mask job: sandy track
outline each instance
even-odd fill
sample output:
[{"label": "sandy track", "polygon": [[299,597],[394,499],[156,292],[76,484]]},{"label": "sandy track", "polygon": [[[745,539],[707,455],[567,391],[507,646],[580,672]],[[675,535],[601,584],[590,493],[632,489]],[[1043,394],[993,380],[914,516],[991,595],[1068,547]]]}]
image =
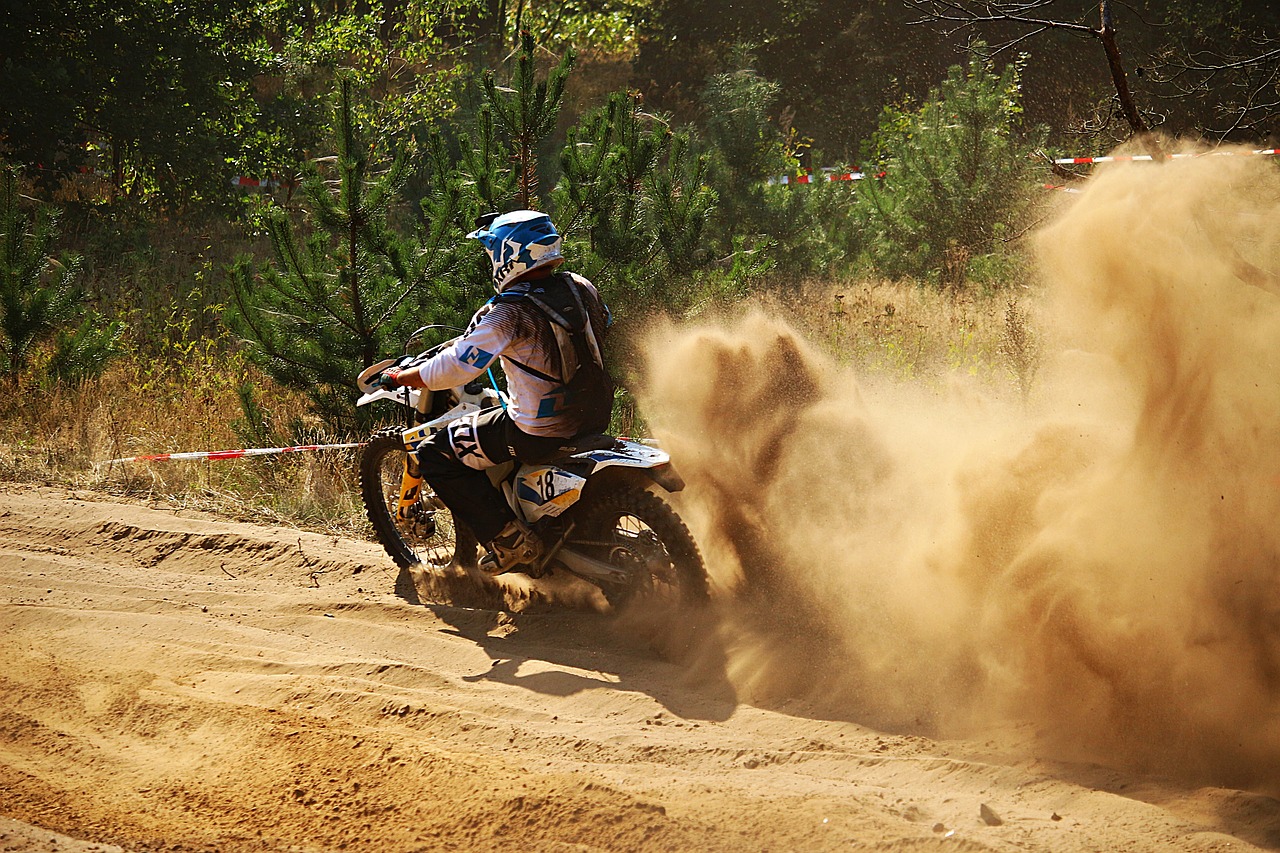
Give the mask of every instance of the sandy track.
[{"label": "sandy track", "polygon": [[236,524],[57,491],[8,486],[0,494],[0,814],[0,850],[74,849],[48,842],[54,831],[93,844],[83,849],[254,851],[494,849],[581,850],[1232,850],[1280,847],[1280,803],[1247,792],[1189,787],[1093,767],[1018,759],[1023,732],[1001,731],[982,741],[941,742],[814,715],[798,702],[762,709],[738,701],[712,651],[684,667],[663,661],[594,612],[557,609],[518,613],[410,603],[394,595],[396,576],[376,545],[275,528]]}]

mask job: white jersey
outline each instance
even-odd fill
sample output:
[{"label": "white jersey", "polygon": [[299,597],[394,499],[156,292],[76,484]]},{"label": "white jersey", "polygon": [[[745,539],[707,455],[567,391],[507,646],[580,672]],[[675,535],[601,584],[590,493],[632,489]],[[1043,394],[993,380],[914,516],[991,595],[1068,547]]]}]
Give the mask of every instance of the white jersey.
[{"label": "white jersey", "polygon": [[[565,387],[563,380],[562,349],[556,327],[534,306],[526,300],[508,301],[490,300],[475,313],[465,333],[418,368],[426,389],[443,390],[465,384],[492,367],[494,358],[499,358],[507,378],[510,417],[524,433],[539,436],[568,437],[576,432],[564,415]],[[568,273],[580,289],[593,317],[586,330],[592,348],[600,353],[600,336],[607,321],[607,313],[594,286],[584,277]],[[503,294],[516,294],[538,288],[544,280],[519,282],[506,289]]]}]

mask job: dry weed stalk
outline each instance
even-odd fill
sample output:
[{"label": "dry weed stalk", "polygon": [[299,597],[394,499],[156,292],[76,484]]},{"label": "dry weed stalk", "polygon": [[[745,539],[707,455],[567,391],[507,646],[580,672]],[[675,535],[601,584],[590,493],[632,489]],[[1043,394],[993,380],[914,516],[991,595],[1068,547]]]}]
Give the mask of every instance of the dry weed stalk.
[{"label": "dry weed stalk", "polygon": [[843,282],[833,286],[830,281],[818,280],[804,284],[793,299],[777,299],[766,308],[774,309],[842,363],[849,363],[863,375],[936,383],[960,373],[984,382],[992,381],[999,373],[999,348],[1001,337],[999,296],[965,290],[952,293],[906,281],[863,280]]},{"label": "dry weed stalk", "polygon": [[1023,400],[1027,401],[1040,365],[1042,344],[1031,324],[1028,314],[1019,304],[1016,298],[1010,298],[1007,303],[1004,314],[1004,327],[999,350],[1018,387]]}]

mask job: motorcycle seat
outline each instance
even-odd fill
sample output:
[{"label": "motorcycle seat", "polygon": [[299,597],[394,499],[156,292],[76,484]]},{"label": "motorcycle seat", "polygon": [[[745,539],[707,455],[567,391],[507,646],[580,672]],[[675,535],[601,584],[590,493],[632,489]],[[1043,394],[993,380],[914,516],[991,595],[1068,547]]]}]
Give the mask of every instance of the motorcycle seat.
[{"label": "motorcycle seat", "polygon": [[617,439],[613,436],[598,433],[579,436],[571,440],[561,447],[559,451],[551,461],[562,459],[580,453],[598,450],[610,449],[617,443]]}]

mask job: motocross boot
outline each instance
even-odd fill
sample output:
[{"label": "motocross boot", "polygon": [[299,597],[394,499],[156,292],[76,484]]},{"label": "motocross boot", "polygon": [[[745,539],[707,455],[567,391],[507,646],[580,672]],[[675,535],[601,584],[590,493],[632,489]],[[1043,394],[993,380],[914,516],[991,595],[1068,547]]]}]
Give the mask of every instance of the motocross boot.
[{"label": "motocross boot", "polygon": [[488,574],[495,575],[511,571],[524,566],[536,566],[544,553],[544,543],[532,532],[523,529],[513,520],[487,545],[487,554],[479,560],[479,567]]}]

